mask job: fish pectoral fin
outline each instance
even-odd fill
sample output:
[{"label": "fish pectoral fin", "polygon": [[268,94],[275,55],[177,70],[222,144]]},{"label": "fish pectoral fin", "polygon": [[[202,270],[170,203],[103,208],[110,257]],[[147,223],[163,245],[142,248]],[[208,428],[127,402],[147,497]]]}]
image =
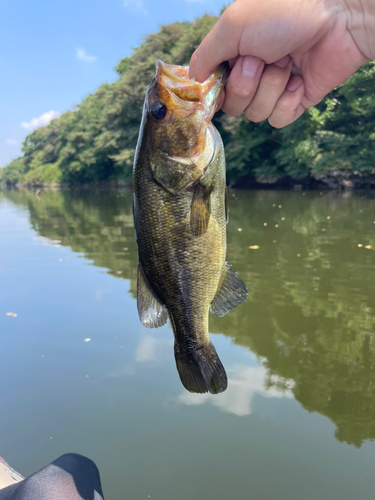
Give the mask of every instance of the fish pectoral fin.
[{"label": "fish pectoral fin", "polygon": [[221,284],[210,307],[211,314],[221,317],[243,303],[248,297],[248,292],[245,283],[239,278],[237,274],[230,266],[227,262],[224,264],[223,275],[221,280]]},{"label": "fish pectoral fin", "polygon": [[209,221],[211,213],[211,203],[210,196],[212,192],[213,188],[204,186],[200,182],[196,187],[192,202],[190,214],[190,224],[191,230],[193,235],[198,237],[201,236],[207,232],[208,226]]},{"label": "fish pectoral fin", "polygon": [[141,262],[138,264],[137,283],[137,308],[141,323],[148,328],[157,328],[163,326],[166,322],[168,318],[167,310],[161,303],[149,284],[142,268]]}]

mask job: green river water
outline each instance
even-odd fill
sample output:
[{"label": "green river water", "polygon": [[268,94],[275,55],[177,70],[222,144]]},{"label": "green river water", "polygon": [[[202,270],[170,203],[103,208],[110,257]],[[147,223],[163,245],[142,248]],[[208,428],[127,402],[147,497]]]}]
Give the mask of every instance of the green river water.
[{"label": "green river water", "polygon": [[182,387],[175,366],[171,326],[149,331],[139,323],[136,306],[137,253],[132,218],[132,197],[130,191],[24,191],[0,191],[0,454],[25,477],[66,452],[79,452],[93,459],[99,467],[106,500],[232,500],[374,500],[375,491],[375,199],[370,193],[230,191],[227,260],[249,287],[249,300],[223,318],[210,317],[211,338],[229,375],[228,391],[216,396],[190,394]]}]

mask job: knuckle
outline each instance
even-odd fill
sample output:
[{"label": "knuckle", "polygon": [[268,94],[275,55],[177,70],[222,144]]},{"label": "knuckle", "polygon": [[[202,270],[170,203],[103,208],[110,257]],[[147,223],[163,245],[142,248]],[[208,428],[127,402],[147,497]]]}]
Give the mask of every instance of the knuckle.
[{"label": "knuckle", "polygon": [[270,87],[277,88],[284,87],[285,85],[285,77],[277,72],[269,71],[270,72],[264,74],[263,78],[264,84]]},{"label": "knuckle", "polygon": [[252,122],[258,123],[266,119],[267,117],[256,111],[250,110],[249,110],[245,112],[245,115],[248,120]]},{"label": "knuckle", "polygon": [[243,88],[239,86],[235,85],[229,85],[228,83],[227,92],[228,90],[228,95],[232,94],[235,97],[241,99],[249,99],[251,95],[251,90],[247,88]]},{"label": "knuckle", "polygon": [[289,102],[283,101],[285,102],[281,101],[277,103],[276,107],[278,112],[283,113],[281,114],[286,114],[291,112],[291,107]]}]

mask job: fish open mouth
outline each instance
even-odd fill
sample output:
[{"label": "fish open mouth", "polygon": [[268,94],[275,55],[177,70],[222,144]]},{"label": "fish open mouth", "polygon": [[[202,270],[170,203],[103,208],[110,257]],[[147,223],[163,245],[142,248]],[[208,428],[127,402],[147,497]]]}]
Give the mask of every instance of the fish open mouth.
[{"label": "fish open mouth", "polygon": [[[229,73],[229,63],[222,64],[205,82],[201,83],[189,78],[189,66],[169,65],[157,59],[156,64],[156,74],[148,90],[148,98],[146,102],[146,108],[149,113],[150,124],[156,131],[159,124],[162,130],[160,138],[161,148],[170,160],[191,166],[202,173],[211,164],[221,140],[220,136],[211,121],[216,111],[217,103]],[[162,111],[160,118],[157,113],[160,107]]]},{"label": "fish open mouth", "polygon": [[184,66],[170,65],[165,63],[158,59],[156,64],[158,83],[172,92],[178,97],[183,100],[193,102],[200,102],[206,108],[215,108],[216,102],[225,83],[228,72],[227,66],[223,63],[204,83],[199,83],[193,79],[189,79],[189,66]]}]

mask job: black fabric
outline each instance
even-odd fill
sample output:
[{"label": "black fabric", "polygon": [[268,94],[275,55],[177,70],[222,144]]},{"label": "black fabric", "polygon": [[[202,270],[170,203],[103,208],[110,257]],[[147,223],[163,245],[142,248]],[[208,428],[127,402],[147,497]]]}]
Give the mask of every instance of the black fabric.
[{"label": "black fabric", "polygon": [[84,456],[77,454],[70,453],[64,455],[23,481],[9,486],[0,491],[0,500],[104,500],[100,479],[99,472],[94,462]]}]

